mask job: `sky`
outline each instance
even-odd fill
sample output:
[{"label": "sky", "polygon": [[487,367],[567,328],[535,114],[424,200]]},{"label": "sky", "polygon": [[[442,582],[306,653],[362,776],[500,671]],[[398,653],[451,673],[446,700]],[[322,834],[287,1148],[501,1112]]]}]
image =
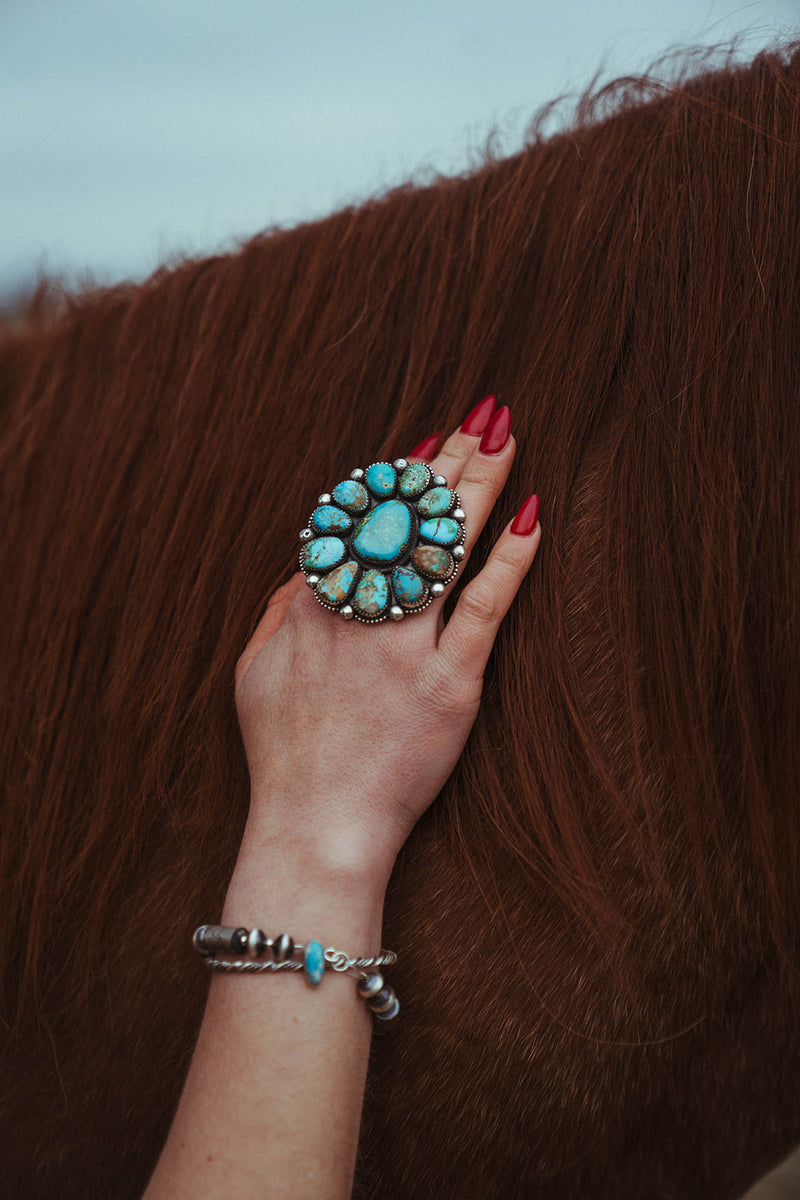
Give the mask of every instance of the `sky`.
[{"label": "sky", "polygon": [[559,95],[580,93],[599,71],[601,79],[642,72],[669,49],[726,43],[738,35],[744,57],[781,37],[800,36],[800,0],[491,0],[224,0],[0,0],[0,295],[11,293],[47,271],[73,284],[143,278],[167,259],[225,249],[266,227],[296,225],[381,192],[408,179],[460,172],[477,162],[491,134],[505,153],[520,148],[526,127],[541,106]]}]

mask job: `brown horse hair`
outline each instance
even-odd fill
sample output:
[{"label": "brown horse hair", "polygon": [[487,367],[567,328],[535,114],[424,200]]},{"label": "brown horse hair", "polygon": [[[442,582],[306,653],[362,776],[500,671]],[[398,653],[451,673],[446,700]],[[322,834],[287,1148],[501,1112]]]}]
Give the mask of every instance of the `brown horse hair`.
[{"label": "brown horse hair", "polygon": [[145,283],[83,293],[28,327],[9,323],[0,341],[3,675],[1,897],[6,932],[0,991],[6,1043],[0,1089],[7,1196],[63,1200],[141,1195],[170,1122],[203,1010],[205,982],[191,955],[190,929],[219,913],[248,808],[247,772],[232,701],[233,668],[268,595],[296,569],[297,532],[315,497],[358,464],[406,451],[434,428],[451,427],[489,390],[510,406],[519,450],[510,482],[465,575],[472,575],[521,496],[541,492],[543,548],[498,638],[476,727],[454,775],[401,854],[386,901],[386,942],[402,952],[394,980],[405,1009],[399,1036],[375,1044],[355,1194],[471,1200],[734,1197],[800,1139],[798,985],[800,862],[800,497],[800,47],[789,46],[661,84],[624,80],[584,99],[572,124],[466,176],[408,187],[309,225],[254,237],[239,252],[164,268]]}]

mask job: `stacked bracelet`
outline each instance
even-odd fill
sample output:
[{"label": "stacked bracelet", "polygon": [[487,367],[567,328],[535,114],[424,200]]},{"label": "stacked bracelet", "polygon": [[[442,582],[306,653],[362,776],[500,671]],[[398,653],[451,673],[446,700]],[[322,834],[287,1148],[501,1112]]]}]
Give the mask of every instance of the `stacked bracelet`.
[{"label": "stacked bracelet", "polygon": [[[284,933],[270,939],[259,929],[202,925],[195,932],[192,939],[194,948],[202,955],[209,969],[230,973],[256,973],[285,971],[303,971],[307,984],[314,988],[318,987],[326,969],[349,974],[358,979],[357,992],[378,1020],[385,1022],[393,1020],[399,1012],[399,1002],[393,990],[385,984],[381,974],[371,968],[393,965],[398,960],[395,953],[382,949],[378,955],[354,958],[332,947],[324,948],[318,940],[297,944],[290,935]],[[235,958],[219,958],[219,954],[229,956],[248,954],[244,962]],[[273,958],[264,959],[269,950]]]}]

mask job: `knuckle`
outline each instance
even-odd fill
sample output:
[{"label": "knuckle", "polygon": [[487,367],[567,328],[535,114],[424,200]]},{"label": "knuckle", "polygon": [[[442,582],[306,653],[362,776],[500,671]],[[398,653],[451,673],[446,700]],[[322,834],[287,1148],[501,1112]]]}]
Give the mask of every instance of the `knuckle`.
[{"label": "knuckle", "polygon": [[481,489],[495,490],[497,486],[497,472],[494,460],[475,453],[466,464],[462,480]]},{"label": "knuckle", "polygon": [[511,575],[519,576],[522,556],[518,551],[524,548],[516,546],[507,539],[503,539],[495,547],[491,556],[491,568],[506,578]]},{"label": "knuckle", "polygon": [[465,615],[473,619],[490,624],[497,620],[501,609],[501,598],[498,590],[494,584],[485,579],[477,579],[463,592],[459,602]]},{"label": "knuckle", "polygon": [[452,435],[443,445],[440,452],[437,456],[437,461],[443,468],[441,472],[450,478],[450,473],[460,472],[469,456],[468,450],[457,435]]},{"label": "knuckle", "polygon": [[[452,671],[440,661],[434,660],[420,674],[418,680],[418,703],[430,720],[432,714],[447,717],[460,716],[471,710],[475,703],[475,680],[466,679]],[[480,683],[478,683],[478,700],[480,693]]]}]

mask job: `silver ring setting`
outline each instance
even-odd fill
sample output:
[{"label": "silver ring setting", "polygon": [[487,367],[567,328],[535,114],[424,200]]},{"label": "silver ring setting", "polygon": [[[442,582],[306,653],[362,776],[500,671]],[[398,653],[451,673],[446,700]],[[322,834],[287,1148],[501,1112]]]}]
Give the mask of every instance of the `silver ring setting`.
[{"label": "silver ring setting", "polygon": [[319,604],[346,619],[374,624],[424,610],[452,581],[464,556],[465,516],[458,493],[449,487],[444,476],[434,475],[428,464],[398,459],[391,462],[380,461],[355,470],[328,493],[322,493],[305,529],[301,531],[300,567]]}]

